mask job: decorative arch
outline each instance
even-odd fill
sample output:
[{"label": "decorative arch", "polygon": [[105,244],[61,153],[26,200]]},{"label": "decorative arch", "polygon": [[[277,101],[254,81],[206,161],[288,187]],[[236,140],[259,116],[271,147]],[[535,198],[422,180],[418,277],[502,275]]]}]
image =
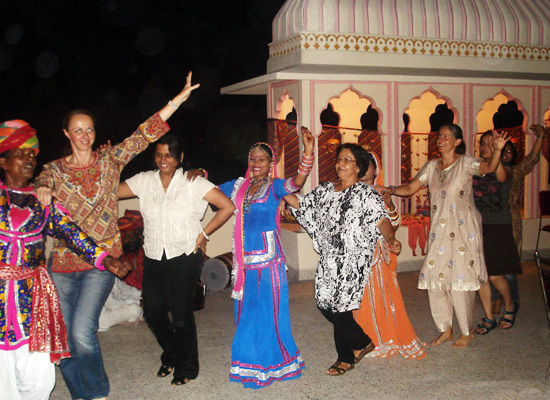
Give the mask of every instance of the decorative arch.
[{"label": "decorative arch", "polygon": [[[495,129],[500,132],[507,132],[518,152],[518,157],[517,162],[519,162],[525,157],[525,136],[528,114],[524,108],[522,102],[502,89],[499,93],[484,102],[482,108],[476,113],[476,121],[478,129],[475,139],[475,154],[479,156],[479,139],[484,132]],[[517,122],[516,126],[508,126],[505,120],[516,105],[517,112],[522,117],[516,118]],[[515,105],[514,107],[509,107],[512,103]],[[499,120],[499,115],[503,116]],[[496,120],[497,126],[494,125]],[[502,110],[507,107],[508,109]]]},{"label": "decorative arch", "polygon": [[[439,156],[436,145],[437,131],[440,126],[446,123],[456,123],[458,119],[458,110],[453,106],[452,101],[431,87],[412,99],[403,114],[404,127],[401,136],[401,183],[408,183],[426,162]],[[427,189],[422,189],[410,200],[405,200],[405,212],[415,213],[426,208],[428,201]]]},{"label": "decorative arch", "polygon": [[326,107],[320,114],[322,131],[318,138],[319,182],[333,181],[337,179],[334,163],[336,149],[341,142],[354,142],[377,154],[380,160],[382,157],[382,150],[380,136],[378,129],[374,130],[363,129],[362,124],[366,114],[372,115],[376,113],[379,127],[382,116],[381,110],[377,108],[375,102],[369,97],[364,95],[350,85],[338,95],[330,98]]}]

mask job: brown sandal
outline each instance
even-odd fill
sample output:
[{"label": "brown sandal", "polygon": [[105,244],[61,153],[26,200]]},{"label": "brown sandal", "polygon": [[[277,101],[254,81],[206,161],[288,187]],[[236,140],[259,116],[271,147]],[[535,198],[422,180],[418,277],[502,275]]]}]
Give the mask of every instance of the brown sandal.
[{"label": "brown sandal", "polygon": [[[326,370],[327,375],[332,376],[340,376],[353,369],[354,368],[354,364],[350,364],[348,368],[346,369],[345,369],[339,366],[343,363],[340,361],[336,361],[332,366],[331,365],[327,371]],[[331,374],[328,372],[332,370],[337,372],[335,374]]]},{"label": "brown sandal", "polygon": [[369,353],[373,351],[375,348],[375,346],[373,342],[371,342],[371,343],[361,350],[360,354],[356,357],[355,358],[354,363],[356,364]]}]

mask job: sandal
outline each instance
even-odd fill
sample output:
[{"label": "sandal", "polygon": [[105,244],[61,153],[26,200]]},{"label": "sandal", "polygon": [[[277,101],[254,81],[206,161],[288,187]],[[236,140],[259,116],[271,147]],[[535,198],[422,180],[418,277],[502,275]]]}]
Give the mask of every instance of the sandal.
[{"label": "sandal", "polygon": [[[343,363],[341,361],[337,361],[331,366],[330,366],[326,373],[330,376],[340,376],[353,369],[354,368],[354,364],[350,364],[348,368],[346,369],[345,369],[339,366]],[[337,372],[334,374],[329,374],[331,373],[327,372],[332,370]]]},{"label": "sandal", "polygon": [[[517,303],[513,303],[515,308],[511,311],[504,310],[503,312],[503,316],[500,318],[499,323],[499,328],[502,329],[510,329],[514,326],[517,312],[518,312],[519,306]],[[511,325],[507,327],[502,327],[501,325],[503,323],[507,323]],[[505,316],[513,316],[513,319],[508,318]]]},{"label": "sandal", "polygon": [[497,326],[496,320],[492,320],[487,318],[482,318],[483,323],[477,325],[478,330],[476,328],[475,333],[480,335],[484,335],[488,334],[491,330],[495,329]]},{"label": "sandal", "polygon": [[354,359],[354,364],[356,364],[369,353],[373,351],[375,348],[375,346],[373,342],[371,340],[371,343],[361,350],[360,354]]},{"label": "sandal", "polygon": [[173,367],[171,366],[166,365],[162,364],[157,373],[157,377],[165,377],[171,374],[173,370]]},{"label": "sandal", "polygon": [[181,379],[175,378],[173,378],[171,382],[171,385],[174,386],[180,386],[185,384],[189,382],[189,379],[185,378]]}]

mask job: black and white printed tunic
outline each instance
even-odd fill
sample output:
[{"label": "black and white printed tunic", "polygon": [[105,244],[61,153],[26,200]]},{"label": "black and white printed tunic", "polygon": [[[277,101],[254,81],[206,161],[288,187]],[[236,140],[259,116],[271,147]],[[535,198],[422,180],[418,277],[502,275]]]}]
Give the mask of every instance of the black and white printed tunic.
[{"label": "black and white printed tunic", "polygon": [[290,209],[298,221],[313,239],[314,248],[320,255],[315,281],[315,296],[319,308],[336,312],[344,312],[359,309],[366,282],[366,275],[370,269],[377,242],[381,235],[377,225],[382,218],[389,218],[382,199],[374,188],[361,181],[344,190],[336,192],[332,183],[323,183],[305,196],[298,196],[300,209]]}]

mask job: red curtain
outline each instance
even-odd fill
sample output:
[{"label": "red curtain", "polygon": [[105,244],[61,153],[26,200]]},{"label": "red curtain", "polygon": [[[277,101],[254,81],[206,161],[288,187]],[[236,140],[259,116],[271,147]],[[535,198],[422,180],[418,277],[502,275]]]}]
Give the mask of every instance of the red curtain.
[{"label": "red curtain", "polygon": [[296,174],[300,157],[299,150],[299,139],[297,134],[296,123],[289,122],[285,120],[272,119],[268,119],[267,123],[268,143],[273,149],[275,154],[274,154],[276,161],[280,160],[283,153],[285,158],[284,165],[284,177],[290,177]]},{"label": "red curtain", "polygon": [[[380,135],[378,131],[362,130],[358,138],[358,145],[364,147],[368,151],[376,154],[381,163],[383,159],[382,148],[382,144]],[[382,168],[382,165],[379,166]]]},{"label": "red curtain", "polygon": [[326,126],[322,126],[322,131],[318,139],[318,152],[319,180],[320,183],[325,182],[333,182],[337,180],[337,175],[335,169],[335,164],[336,150],[340,144],[340,138],[341,136],[338,128]]}]

